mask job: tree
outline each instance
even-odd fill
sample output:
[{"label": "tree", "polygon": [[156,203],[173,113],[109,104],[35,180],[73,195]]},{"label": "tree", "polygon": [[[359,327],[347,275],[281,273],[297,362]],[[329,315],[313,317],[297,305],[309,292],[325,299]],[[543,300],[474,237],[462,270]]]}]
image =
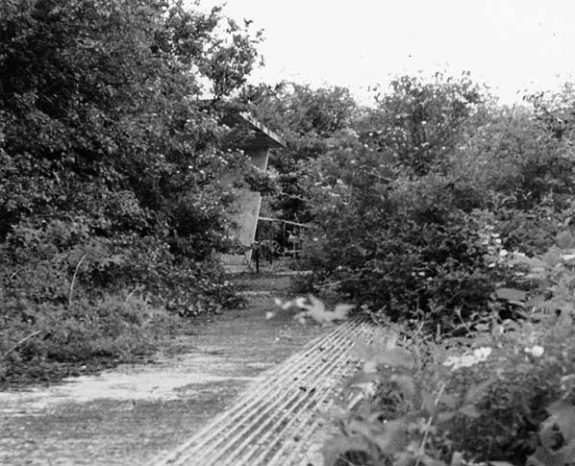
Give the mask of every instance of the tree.
[{"label": "tree", "polygon": [[315,272],[316,284],[329,283],[330,289],[343,295],[343,299],[356,300],[397,320],[423,318],[430,328],[455,329],[458,316],[480,315],[486,310],[496,280],[500,279],[498,267],[490,268],[484,259],[491,246],[483,240],[493,221],[491,213],[478,210],[489,206],[480,193],[487,191],[487,187],[468,183],[462,172],[454,173],[452,167],[471,130],[472,119],[482,108],[483,97],[477,92],[479,88],[465,77],[462,81],[437,76],[433,82],[426,82],[416,77],[403,77],[393,83],[389,94],[377,96],[377,108],[363,110],[351,124],[357,135],[354,143],[333,148],[317,158],[309,172],[309,206],[315,227],[307,245],[309,265]]},{"label": "tree", "polygon": [[480,87],[472,81],[466,72],[458,79],[437,72],[431,82],[417,76],[401,76],[391,82],[391,92],[386,93],[380,88],[375,91],[376,109],[369,114],[361,124],[361,132],[370,135],[370,144],[392,149],[398,162],[413,171],[414,175],[424,175],[447,154],[451,153],[461,139],[461,129],[474,110],[485,101],[485,96]]},{"label": "tree", "polygon": [[281,192],[272,201],[272,206],[281,218],[304,222],[311,220],[310,213],[307,207],[308,196],[306,182],[310,167],[314,160],[333,149],[355,143],[354,133],[350,128],[358,110],[358,106],[347,88],[331,87],[314,89],[309,86],[290,82],[281,82],[274,86],[263,84],[255,86],[247,86],[239,95],[238,102],[251,108],[258,119],[270,128],[281,133],[287,144],[287,148],[271,158],[271,164],[278,170]]},{"label": "tree", "polygon": [[554,137],[560,140],[572,138],[575,127],[575,84],[566,82],[559,91],[553,92],[541,92],[525,96],[525,100],[532,105],[537,119],[543,123],[548,131],[550,131]]},{"label": "tree", "polygon": [[[33,267],[42,260],[68,277],[84,256],[81,269],[85,284],[120,285],[127,280],[154,282],[150,275],[161,276],[161,267],[186,260],[203,261],[224,246],[228,221],[224,208],[230,201],[230,193],[219,183],[220,175],[233,161],[230,153],[219,150],[227,129],[218,123],[216,111],[198,102],[206,79],[217,99],[238,90],[257,60],[258,36],[221,16],[219,7],[207,13],[185,9],[181,1],[173,3],[161,0],[32,0],[20,1],[10,0],[0,5],[0,237],[4,264]],[[118,258],[113,262],[104,262],[103,257]]]}]

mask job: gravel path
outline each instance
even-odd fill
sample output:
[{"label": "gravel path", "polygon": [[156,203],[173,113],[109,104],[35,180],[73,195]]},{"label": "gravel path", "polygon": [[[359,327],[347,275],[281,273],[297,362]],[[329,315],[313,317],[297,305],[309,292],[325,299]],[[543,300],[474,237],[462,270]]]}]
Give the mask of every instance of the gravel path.
[{"label": "gravel path", "polygon": [[265,370],[275,366],[326,330],[318,326],[303,326],[295,322],[288,313],[269,320],[265,319],[266,312],[274,308],[273,297],[284,289],[287,282],[285,277],[274,282],[270,293],[248,295],[249,305],[246,309],[227,312],[215,321],[200,327],[198,335],[184,338],[174,343],[189,349],[176,357],[157,356],[155,364],[122,366],[99,375],[74,378],[48,388],[31,388],[28,392],[0,392],[0,465],[143,465],[165,452],[172,451],[209,421],[225,410],[250,383],[257,382]]}]

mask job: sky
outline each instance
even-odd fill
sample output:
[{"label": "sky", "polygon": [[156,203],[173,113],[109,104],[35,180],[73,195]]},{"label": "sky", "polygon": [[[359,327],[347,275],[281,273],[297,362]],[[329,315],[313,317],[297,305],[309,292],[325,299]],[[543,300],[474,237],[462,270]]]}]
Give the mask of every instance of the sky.
[{"label": "sky", "polygon": [[[265,60],[265,66],[252,74],[251,82],[275,83],[285,79],[317,86],[335,85],[348,87],[360,101],[368,102],[370,86],[379,83],[385,85],[394,76],[405,73],[430,75],[437,71],[445,71],[455,75],[468,70],[475,81],[487,84],[502,103],[517,103],[525,91],[556,89],[562,81],[575,80],[575,0],[227,0],[223,13],[239,21],[246,19],[253,20],[252,27],[264,30],[264,42],[258,47]],[[200,3],[204,6],[223,3],[215,0],[204,0]]]}]

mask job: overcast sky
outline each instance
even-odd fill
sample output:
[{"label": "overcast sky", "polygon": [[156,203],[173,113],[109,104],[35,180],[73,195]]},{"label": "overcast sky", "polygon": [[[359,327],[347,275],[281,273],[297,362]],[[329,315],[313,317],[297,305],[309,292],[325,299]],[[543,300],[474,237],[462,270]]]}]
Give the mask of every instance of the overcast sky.
[{"label": "overcast sky", "polygon": [[[267,65],[253,74],[253,81],[277,82],[286,79],[318,85],[340,85],[348,87],[361,99],[367,98],[367,89],[371,84],[388,82],[391,75],[422,72],[429,74],[442,69],[455,74],[467,69],[475,80],[487,83],[503,103],[518,101],[517,91],[547,89],[575,76],[575,0],[246,0],[228,0],[224,12],[235,20],[252,19],[255,27],[263,29],[265,40],[260,48]],[[222,2],[203,0],[205,6]]]}]

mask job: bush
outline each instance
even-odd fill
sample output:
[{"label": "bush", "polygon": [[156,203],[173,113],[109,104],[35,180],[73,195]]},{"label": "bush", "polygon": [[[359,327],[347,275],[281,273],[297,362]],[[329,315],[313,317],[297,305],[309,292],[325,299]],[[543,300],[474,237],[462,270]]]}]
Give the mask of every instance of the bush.
[{"label": "bush", "polygon": [[[34,0],[0,2],[0,264],[0,292],[6,301],[0,303],[2,330],[21,339],[34,335],[8,353],[7,358],[37,358],[48,361],[90,358],[106,354],[112,360],[147,346],[136,339],[147,339],[147,325],[135,323],[121,302],[111,305],[117,297],[133,290],[154,298],[156,307],[165,307],[180,315],[193,315],[231,303],[231,289],[213,256],[226,249],[229,221],[226,209],[234,197],[220,174],[232,167],[236,158],[221,142],[231,131],[221,123],[218,107],[199,102],[203,83],[209,84],[217,100],[239,88],[256,62],[258,36],[221,16],[219,7],[207,12],[185,9],[182,2],[157,0],[85,0]],[[6,333],[7,345],[21,341]]]},{"label": "bush", "polygon": [[[365,168],[373,172],[373,167],[367,159],[364,164],[356,163],[354,169],[358,179],[348,189],[339,185],[322,190],[323,202],[319,202],[316,217],[321,227],[314,231],[306,248],[309,262],[316,274],[316,279],[337,284],[337,289],[344,298],[360,301],[396,320],[424,317],[430,328],[452,329],[461,317],[465,319],[474,313],[489,313],[488,302],[497,282],[506,280],[506,270],[485,259],[497,246],[495,237],[489,235],[496,221],[489,213],[473,208],[481,206],[482,201],[474,197],[473,192],[445,177],[432,175],[415,180],[402,178],[376,185],[369,181],[370,173],[361,172]],[[468,196],[462,196],[461,191],[468,192]]]},{"label": "bush", "polygon": [[542,255],[533,257],[515,253],[499,257],[502,266],[510,268],[517,277],[517,283],[525,285],[530,292],[507,288],[498,288],[493,296],[522,308],[525,321],[461,320],[467,331],[465,336],[456,338],[423,333],[424,323],[410,328],[389,323],[377,333],[373,343],[357,342],[357,355],[363,362],[364,370],[347,383],[347,404],[338,414],[343,434],[326,446],[327,464],[332,465],[353,451],[363,454],[360,464],[428,465],[469,464],[463,461],[500,461],[502,465],[563,466],[571,463],[575,455],[575,314],[573,306],[574,239],[569,232],[558,237],[558,247],[552,247]]},{"label": "bush", "polygon": [[141,296],[124,294],[105,296],[94,301],[85,299],[75,300],[71,306],[48,303],[37,304],[24,298],[13,298],[2,295],[2,311],[0,315],[0,386],[9,383],[57,379],[70,373],[77,373],[77,366],[97,367],[101,364],[108,365],[123,362],[132,362],[152,353],[158,340],[173,332],[176,327],[175,317],[161,309],[155,308]]},{"label": "bush", "polygon": [[335,411],[342,432],[325,445],[326,465],[335,465],[352,451],[361,452],[363,459],[353,464],[426,465],[433,466],[498,461],[503,465],[565,466],[575,458],[575,432],[572,427],[575,416],[575,330],[571,316],[550,317],[537,324],[514,325],[513,330],[501,332],[502,327],[494,327],[492,333],[476,333],[467,342],[468,348],[465,352],[455,347],[452,339],[437,345],[421,335],[410,333],[409,339],[402,344],[398,333],[383,330],[373,344],[359,343],[358,355],[364,360],[364,371],[348,382],[346,406]]},{"label": "bush", "polygon": [[[471,316],[488,318],[503,310],[506,317],[511,309],[492,306],[491,297],[498,286],[515,286],[515,278],[498,260],[499,253],[518,250],[531,254],[544,252],[558,234],[568,227],[573,217],[574,169],[570,118],[560,138],[547,128],[552,122],[545,120],[544,98],[535,99],[536,110],[495,108],[465,74],[459,81],[438,75],[434,81],[427,83],[417,78],[404,77],[393,82],[391,94],[379,96],[377,108],[363,113],[354,123],[360,132],[355,141],[330,150],[308,165],[306,177],[310,211],[318,228],[311,232],[306,245],[308,263],[313,270],[316,288],[328,287],[346,299],[360,301],[394,320],[407,320],[424,317],[430,330],[451,331]],[[560,115],[566,114],[572,94],[561,102]]]}]

